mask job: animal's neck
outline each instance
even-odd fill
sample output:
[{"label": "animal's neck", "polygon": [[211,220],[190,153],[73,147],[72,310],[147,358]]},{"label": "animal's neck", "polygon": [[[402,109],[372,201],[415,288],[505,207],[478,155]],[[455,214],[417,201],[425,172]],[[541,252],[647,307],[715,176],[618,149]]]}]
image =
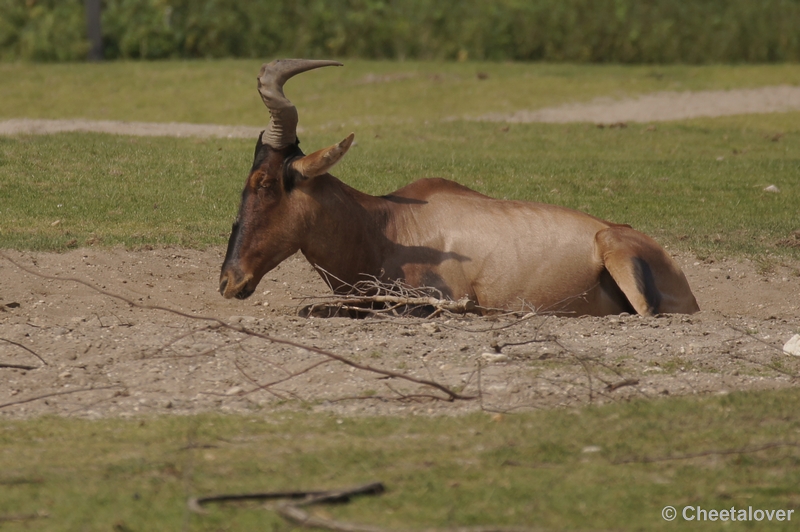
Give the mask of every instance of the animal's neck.
[{"label": "animal's neck", "polygon": [[385,200],[359,192],[331,175],[318,176],[309,194],[314,202],[313,213],[309,218],[308,239],[300,249],[310,263],[320,269],[321,276],[338,292],[347,292],[352,285],[371,276],[379,277],[384,258],[392,246],[391,242],[387,237],[386,231],[390,222],[391,212]]}]

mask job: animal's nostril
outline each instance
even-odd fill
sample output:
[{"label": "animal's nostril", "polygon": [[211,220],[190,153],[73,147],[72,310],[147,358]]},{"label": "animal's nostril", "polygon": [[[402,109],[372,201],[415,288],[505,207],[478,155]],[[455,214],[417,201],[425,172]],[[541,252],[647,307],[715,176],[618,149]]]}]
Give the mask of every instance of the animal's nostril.
[{"label": "animal's nostril", "polygon": [[219,292],[224,295],[228,282],[228,278],[224,278],[220,283]]}]

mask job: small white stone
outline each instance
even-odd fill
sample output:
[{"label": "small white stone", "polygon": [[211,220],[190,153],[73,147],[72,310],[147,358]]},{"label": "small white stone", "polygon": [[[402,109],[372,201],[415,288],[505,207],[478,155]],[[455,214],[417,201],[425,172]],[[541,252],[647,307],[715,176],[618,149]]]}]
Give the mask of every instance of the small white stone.
[{"label": "small white stone", "polygon": [[800,334],[796,334],[787,341],[783,348],[783,351],[791,355],[800,357]]},{"label": "small white stone", "polygon": [[501,353],[492,353],[486,352],[481,355],[484,360],[490,363],[495,363],[508,361],[509,357]]},{"label": "small white stone", "polygon": [[599,446],[593,445],[589,445],[591,446],[586,446],[582,448],[582,453],[596,453],[601,451],[603,449]]},{"label": "small white stone", "polygon": [[232,396],[240,394],[243,390],[240,386],[234,386],[225,392],[225,395],[230,396]]},{"label": "small white stone", "polygon": [[763,190],[767,192],[778,193],[780,192],[780,190],[777,186],[773,185],[766,186]]},{"label": "small white stone", "polygon": [[439,328],[438,324],[430,322],[422,324],[422,329],[426,332],[430,334],[440,332],[440,328]]}]

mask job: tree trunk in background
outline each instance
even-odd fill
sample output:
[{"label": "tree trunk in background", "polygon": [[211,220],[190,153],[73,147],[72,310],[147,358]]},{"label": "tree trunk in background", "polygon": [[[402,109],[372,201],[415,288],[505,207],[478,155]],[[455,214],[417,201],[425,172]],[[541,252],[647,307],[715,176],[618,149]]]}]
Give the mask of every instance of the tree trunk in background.
[{"label": "tree trunk in background", "polygon": [[103,49],[101,23],[101,0],[85,0],[85,4],[87,25],[87,33],[90,44],[90,48],[88,56],[89,61],[103,61]]}]

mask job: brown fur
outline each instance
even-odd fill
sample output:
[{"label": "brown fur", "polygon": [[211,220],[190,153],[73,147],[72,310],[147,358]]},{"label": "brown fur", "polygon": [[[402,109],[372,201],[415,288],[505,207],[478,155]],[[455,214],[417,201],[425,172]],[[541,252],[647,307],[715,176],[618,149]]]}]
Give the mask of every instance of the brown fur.
[{"label": "brown fur", "polygon": [[326,280],[335,292],[345,292],[349,286],[371,275],[386,280],[402,280],[413,286],[431,286],[454,300],[467,296],[486,309],[526,309],[575,315],[603,315],[634,311],[643,314],[696,312],[699,308],[680,267],[653,239],[629,227],[607,222],[577,211],[548,204],[492,199],[453,182],[441,179],[422,179],[384,197],[371,197],[352,188],[326,172],[350,147],[351,136],[340,144],[284,164],[296,148],[272,149],[248,179],[222,271],[220,290],[225,297],[248,297],[265,273],[299,249],[311,263],[332,274]]}]

